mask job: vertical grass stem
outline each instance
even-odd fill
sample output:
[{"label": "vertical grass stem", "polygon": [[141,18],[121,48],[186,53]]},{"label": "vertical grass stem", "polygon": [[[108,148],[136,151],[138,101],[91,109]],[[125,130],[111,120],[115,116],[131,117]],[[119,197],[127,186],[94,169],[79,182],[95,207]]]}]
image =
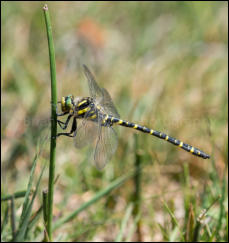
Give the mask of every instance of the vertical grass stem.
[{"label": "vertical grass stem", "polygon": [[56,78],[56,73],[55,54],[52,34],[51,23],[47,4],[45,4],[43,8],[46,26],[48,42],[49,54],[50,63],[51,85],[51,105],[52,103],[51,110],[51,132],[50,153],[49,175],[48,196],[48,204],[47,221],[46,223],[47,227],[47,231],[49,238],[50,241],[52,241],[52,234],[53,204],[54,183],[55,177],[55,168],[56,146],[56,142],[57,124],[56,120],[57,120],[56,112],[57,100]]}]

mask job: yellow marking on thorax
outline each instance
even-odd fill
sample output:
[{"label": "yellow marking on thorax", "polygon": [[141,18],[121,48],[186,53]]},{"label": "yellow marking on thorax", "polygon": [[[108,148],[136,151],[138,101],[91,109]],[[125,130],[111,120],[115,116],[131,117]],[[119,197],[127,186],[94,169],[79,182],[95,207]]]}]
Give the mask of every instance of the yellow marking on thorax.
[{"label": "yellow marking on thorax", "polygon": [[113,116],[111,119],[111,123],[114,119],[114,118]]},{"label": "yellow marking on thorax", "polygon": [[136,129],[138,126],[136,123],[133,128]]},{"label": "yellow marking on thorax", "polygon": [[84,114],[85,113],[90,110],[90,107],[87,107],[83,109],[78,111],[78,115]]},{"label": "yellow marking on thorax", "polygon": [[78,105],[78,107],[87,102],[87,100],[83,100],[82,102],[78,103],[77,107]]},{"label": "yellow marking on thorax", "polygon": [[94,119],[98,116],[95,114],[91,116],[90,115],[89,119]]},{"label": "yellow marking on thorax", "polygon": [[182,147],[183,146],[183,142],[180,142],[179,147]]},{"label": "yellow marking on thorax", "polygon": [[166,140],[168,140],[169,136],[167,135],[165,139]]},{"label": "yellow marking on thorax", "polygon": [[200,151],[197,151],[198,155],[200,155]]},{"label": "yellow marking on thorax", "polygon": [[154,132],[154,130],[152,128],[150,131],[150,134],[153,134]]},{"label": "yellow marking on thorax", "polygon": [[193,148],[189,151],[192,153],[194,152],[194,147],[191,147]]},{"label": "yellow marking on thorax", "polygon": [[159,136],[161,137],[162,133],[160,132]]}]

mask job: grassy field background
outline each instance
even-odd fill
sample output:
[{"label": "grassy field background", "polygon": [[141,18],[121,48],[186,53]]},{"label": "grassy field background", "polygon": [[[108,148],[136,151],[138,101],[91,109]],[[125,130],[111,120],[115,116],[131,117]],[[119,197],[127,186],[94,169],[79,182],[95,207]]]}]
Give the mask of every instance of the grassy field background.
[{"label": "grassy field background", "polygon": [[[140,177],[132,176],[121,185],[72,219],[54,231],[55,240],[66,241],[113,241],[118,240],[135,241],[191,241],[195,235],[194,230],[198,231],[196,241],[227,241],[228,213],[227,175],[228,152],[228,2],[84,2],[50,2],[49,5],[55,46],[59,100],[64,95],[89,96],[86,79],[83,74],[82,64],[86,64],[94,74],[100,86],[108,90],[122,118],[166,133],[198,148],[211,155],[211,160],[203,160],[172,145],[154,137],[123,127],[117,129],[119,140],[118,149],[112,159],[102,171],[98,171],[92,163],[91,150],[76,150],[71,138],[60,137],[57,141],[57,156],[56,173],[59,177],[55,185],[54,204],[54,220],[57,221],[74,211],[114,181],[131,172],[141,170]],[[2,196],[26,189],[33,158],[36,153],[37,144],[43,144],[34,179],[36,182],[43,164],[48,164],[49,152],[49,138],[44,141],[45,135],[49,136],[50,100],[50,77],[47,39],[43,13],[43,2],[3,2],[1,4],[1,32],[2,36],[1,47],[1,140]],[[44,229],[42,216],[30,231],[30,240],[40,240]],[[40,190],[33,206],[34,213],[42,203],[41,191],[48,187],[48,170],[46,170],[41,183]],[[16,217],[20,215],[23,199],[15,199]],[[10,222],[2,235],[4,240],[10,239]],[[198,230],[198,218],[204,210],[213,205],[202,219]],[[2,206],[2,214],[6,207],[4,202]]]}]

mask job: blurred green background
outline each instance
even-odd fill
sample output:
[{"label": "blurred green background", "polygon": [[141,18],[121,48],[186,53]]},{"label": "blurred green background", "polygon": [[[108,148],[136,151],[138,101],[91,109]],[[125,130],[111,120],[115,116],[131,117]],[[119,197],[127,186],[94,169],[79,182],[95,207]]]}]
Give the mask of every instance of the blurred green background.
[{"label": "blurred green background", "polygon": [[[113,180],[133,169],[136,151],[140,154],[143,165],[142,177],[142,199],[141,234],[144,241],[166,240],[165,236],[158,225],[166,225],[169,215],[162,208],[162,199],[173,205],[175,214],[182,223],[184,215],[184,193],[181,187],[185,164],[189,168],[190,178],[189,184],[197,205],[200,204],[200,196],[211,183],[210,176],[212,172],[217,175],[219,186],[223,177],[228,160],[228,2],[48,2],[50,12],[55,46],[58,88],[58,98],[70,94],[85,96],[89,95],[86,79],[82,71],[82,64],[86,64],[94,74],[100,86],[108,90],[120,114],[121,118],[138,123],[168,134],[194,146],[211,155],[211,160],[203,160],[161,140],[138,132],[138,148],[135,144],[134,129],[118,128],[119,144],[117,151],[107,166],[101,171],[96,170],[89,155],[93,152],[76,150],[71,138],[60,137],[57,142],[57,159],[56,172],[60,177],[56,185],[54,214],[57,218],[74,210],[83,202],[87,201],[96,192]],[[26,188],[32,159],[36,151],[37,143],[49,133],[50,101],[50,77],[48,47],[43,12],[43,2],[3,2],[1,4],[1,32],[2,36],[1,47],[1,139],[2,193],[11,193]],[[133,183],[129,180],[124,186],[113,192],[110,197],[105,198],[83,213],[76,220],[76,225],[70,223],[67,227],[71,239],[89,241],[93,240],[114,241],[126,207],[133,191]],[[41,163],[48,159],[49,143],[46,139]],[[43,180],[42,189],[47,187],[47,172]],[[217,190],[210,193],[212,197],[217,197]]]}]

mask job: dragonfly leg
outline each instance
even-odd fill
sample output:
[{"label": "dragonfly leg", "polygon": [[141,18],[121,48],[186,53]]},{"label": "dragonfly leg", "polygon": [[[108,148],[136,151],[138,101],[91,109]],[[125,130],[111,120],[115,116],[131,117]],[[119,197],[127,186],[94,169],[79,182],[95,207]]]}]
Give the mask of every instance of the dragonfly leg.
[{"label": "dragonfly leg", "polygon": [[[57,122],[62,129],[65,130],[67,127],[72,116],[73,115],[69,115],[66,121],[64,122],[63,122],[59,120],[57,120]],[[62,126],[63,125],[65,126]]]},{"label": "dragonfly leg", "polygon": [[56,109],[56,115],[59,116],[63,116],[69,113],[69,112],[58,113]]},{"label": "dragonfly leg", "polygon": [[57,116],[63,116],[69,113],[67,112],[63,113],[57,113],[56,112]]},{"label": "dragonfly leg", "polygon": [[[75,117],[74,117],[71,130],[69,133],[58,133],[57,136],[58,137],[62,135],[65,136],[71,137],[75,137],[77,133],[77,122]],[[69,122],[69,121],[72,116],[70,115],[69,115],[67,120],[66,121],[65,126],[67,122],[68,124]]]}]

